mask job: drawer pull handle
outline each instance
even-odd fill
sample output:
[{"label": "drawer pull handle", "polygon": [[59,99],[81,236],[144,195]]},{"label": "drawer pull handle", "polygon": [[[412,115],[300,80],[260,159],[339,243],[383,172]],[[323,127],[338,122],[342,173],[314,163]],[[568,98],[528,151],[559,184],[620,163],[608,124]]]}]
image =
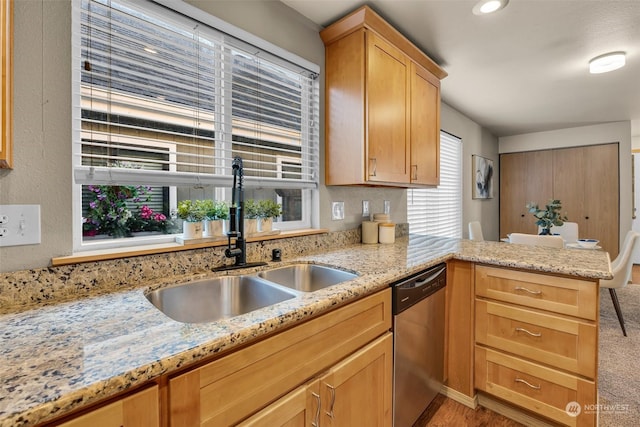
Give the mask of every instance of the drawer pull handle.
[{"label": "drawer pull handle", "polygon": [[370,158],[370,170],[371,168],[370,176],[375,177],[376,177],[377,173],[377,159],[375,158]]},{"label": "drawer pull handle", "polygon": [[525,380],[520,378],[516,378],[515,381],[517,383],[522,383],[533,389],[538,390],[542,389],[541,388],[541,386],[537,385],[533,385]]},{"label": "drawer pull handle", "polygon": [[334,411],[333,413],[336,396],[335,388],[328,384],[324,384],[330,389],[331,393],[331,401],[329,411],[325,411],[325,412],[330,418],[334,418]]},{"label": "drawer pull handle", "polygon": [[312,396],[317,400],[317,407],[313,422],[311,424],[312,427],[319,427],[319,420],[321,408],[321,402],[320,395],[315,393],[316,392],[312,392]]},{"label": "drawer pull handle", "polygon": [[531,290],[525,287],[518,286],[513,289],[517,291],[522,291],[535,295],[541,295],[542,293],[542,291],[536,290],[538,291]]},{"label": "drawer pull handle", "polygon": [[516,326],[515,331],[520,332],[524,332],[531,336],[536,337],[541,337],[542,334],[540,333],[535,333],[531,332],[524,328],[518,327],[517,328]]},{"label": "drawer pull handle", "polygon": [[418,165],[412,165],[412,174],[411,178],[412,180],[416,180],[418,179],[417,175],[417,171]]}]

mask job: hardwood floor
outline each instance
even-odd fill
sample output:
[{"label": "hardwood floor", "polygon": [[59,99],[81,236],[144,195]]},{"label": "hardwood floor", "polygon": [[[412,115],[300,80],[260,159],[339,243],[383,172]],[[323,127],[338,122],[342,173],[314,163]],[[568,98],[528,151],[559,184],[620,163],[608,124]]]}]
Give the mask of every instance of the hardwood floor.
[{"label": "hardwood floor", "polygon": [[465,406],[451,399],[439,394],[418,419],[413,427],[522,427],[522,425],[499,414],[493,412],[485,408],[479,407],[475,410]]}]

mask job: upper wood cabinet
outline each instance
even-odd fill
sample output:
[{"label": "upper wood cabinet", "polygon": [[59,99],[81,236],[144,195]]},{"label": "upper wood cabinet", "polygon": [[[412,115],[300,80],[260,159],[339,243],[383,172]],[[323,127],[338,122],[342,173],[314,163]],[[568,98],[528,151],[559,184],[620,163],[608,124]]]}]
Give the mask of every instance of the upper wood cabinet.
[{"label": "upper wood cabinet", "polygon": [[448,74],[367,6],[363,7],[322,31],[321,35],[326,47],[325,91],[326,115],[325,128],[326,142],[325,185],[369,185],[415,187],[439,184],[440,80]]},{"label": "upper wood cabinet", "polygon": [[12,65],[13,23],[13,0],[4,0],[0,2],[0,39],[1,67],[0,100],[2,104],[0,122],[0,168],[12,168],[13,157],[12,150],[12,130],[13,126],[12,115],[13,106],[12,101],[12,94],[13,90],[12,83],[13,72]]}]

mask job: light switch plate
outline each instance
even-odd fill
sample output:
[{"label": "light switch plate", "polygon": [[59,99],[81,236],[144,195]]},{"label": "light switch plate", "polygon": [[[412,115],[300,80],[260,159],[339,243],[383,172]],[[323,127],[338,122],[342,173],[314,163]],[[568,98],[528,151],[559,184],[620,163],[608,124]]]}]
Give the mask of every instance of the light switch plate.
[{"label": "light switch plate", "polygon": [[390,215],[390,201],[386,200],[384,200],[384,214]]},{"label": "light switch plate", "polygon": [[367,200],[363,200],[362,203],[362,216],[365,217],[369,217],[370,215],[369,205],[369,201]]},{"label": "light switch plate", "polygon": [[332,202],[332,220],[343,220],[344,218],[344,204],[343,200],[338,202]]},{"label": "light switch plate", "polygon": [[3,221],[0,227],[0,247],[40,244],[41,242],[40,205],[0,205],[0,217]]}]

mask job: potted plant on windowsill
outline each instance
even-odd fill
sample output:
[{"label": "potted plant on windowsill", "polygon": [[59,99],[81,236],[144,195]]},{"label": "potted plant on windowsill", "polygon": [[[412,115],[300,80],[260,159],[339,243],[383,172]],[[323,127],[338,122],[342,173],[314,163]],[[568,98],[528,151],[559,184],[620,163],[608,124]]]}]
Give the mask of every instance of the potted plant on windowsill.
[{"label": "potted plant on windowsill", "polygon": [[551,199],[544,209],[540,209],[536,203],[532,202],[528,203],[525,207],[532,213],[536,219],[536,224],[541,228],[540,235],[551,235],[551,228],[554,226],[562,226],[565,220],[567,222],[567,216],[560,213],[561,207],[561,201],[556,199]]},{"label": "potted plant on windowsill", "polygon": [[257,225],[258,221],[259,207],[257,202],[253,199],[249,199],[244,202],[244,228],[245,236],[250,236],[248,235],[254,234],[259,230]]},{"label": "potted plant on windowsill", "polygon": [[258,230],[262,232],[268,232],[272,231],[273,219],[281,215],[282,211],[281,205],[270,199],[266,199],[258,201],[258,216],[259,220],[258,225]]},{"label": "potted plant on windowsill", "polygon": [[201,206],[204,212],[204,237],[210,237],[223,236],[225,232],[226,228],[224,224],[225,220],[228,220],[229,216],[229,209],[227,204],[223,201],[214,201],[209,199],[200,201],[201,202]]},{"label": "potted plant on windowsill", "polygon": [[186,239],[203,238],[203,221],[205,217],[204,211],[202,207],[202,203],[195,202],[191,200],[184,200],[178,203],[177,212],[177,217],[183,220],[183,238]]}]

